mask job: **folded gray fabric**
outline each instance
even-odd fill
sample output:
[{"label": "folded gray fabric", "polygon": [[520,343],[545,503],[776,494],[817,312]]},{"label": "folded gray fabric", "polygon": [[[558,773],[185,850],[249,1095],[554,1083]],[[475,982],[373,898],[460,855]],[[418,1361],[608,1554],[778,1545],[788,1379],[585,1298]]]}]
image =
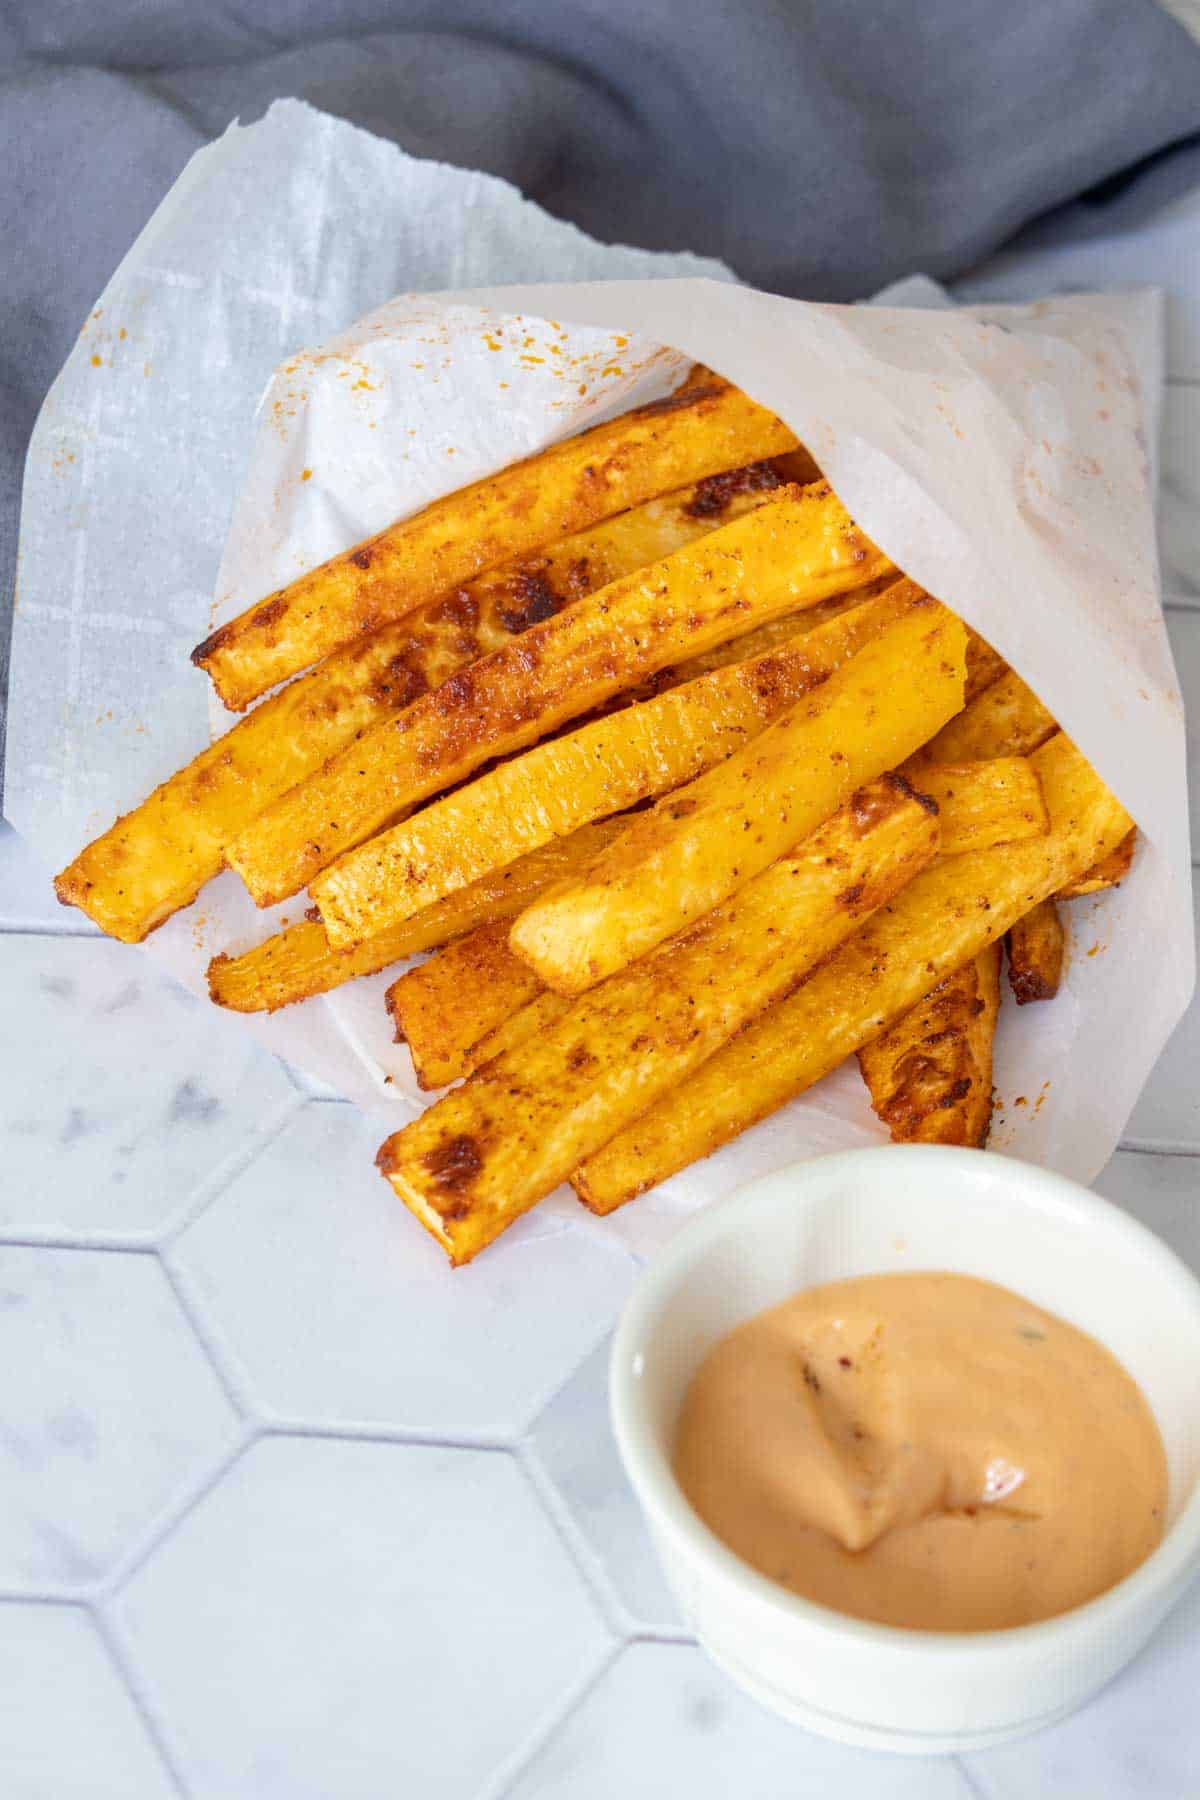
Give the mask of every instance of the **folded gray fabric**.
[{"label": "folded gray fabric", "polygon": [[[718,255],[749,281],[802,297],[852,299],[917,268],[947,279],[966,269],[1031,220],[1200,130],[1200,48],[1150,0],[922,0],[847,0],[835,7],[808,0],[562,0],[303,0],[228,0],[218,9],[177,0],[11,0],[0,20],[0,228],[5,254],[0,310],[0,614],[12,570],[21,464],[36,409],[95,296],[190,154],[238,115],[248,123],[277,96],[297,95],[422,154],[504,175],[547,208],[605,240]],[[0,696],[8,630],[0,624]]]}]

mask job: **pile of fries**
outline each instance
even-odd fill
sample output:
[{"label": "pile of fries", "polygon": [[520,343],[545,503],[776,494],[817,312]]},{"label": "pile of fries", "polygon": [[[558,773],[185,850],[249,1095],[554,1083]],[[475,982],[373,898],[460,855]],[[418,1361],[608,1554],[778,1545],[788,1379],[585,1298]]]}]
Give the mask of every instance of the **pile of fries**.
[{"label": "pile of fries", "polygon": [[623,415],[446,498],[313,570],[224,625],[192,653],[230,709],[256,708],[87,848],[56,880],[57,893],[122,941],[139,942],[228,866],[262,907],[308,889],[313,910],[244,955],[218,956],[208,971],[213,1000],[238,1011],[276,1010],[433,950],[391,983],[386,1003],[424,1089],[453,1087],[380,1149],[380,1171],[458,1265],[565,1179],[592,1212],[606,1214],[734,1137],[856,1054],[874,1109],[896,1140],[984,1145],[989,1131],[1002,941],[1017,1004],[1054,997],[1068,942],[1058,903],[1118,883],[1134,855],[1134,824],[1020,677],[953,613],[907,579],[858,528],[783,422],[725,381],[698,367],[671,398]]}]

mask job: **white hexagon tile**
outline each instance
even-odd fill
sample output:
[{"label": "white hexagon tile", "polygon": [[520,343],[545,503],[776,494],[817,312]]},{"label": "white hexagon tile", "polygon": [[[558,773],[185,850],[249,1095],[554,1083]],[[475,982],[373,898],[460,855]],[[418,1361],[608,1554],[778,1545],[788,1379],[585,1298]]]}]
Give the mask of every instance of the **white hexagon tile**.
[{"label": "white hexagon tile", "polygon": [[169,1252],[170,1264],[233,1360],[259,1408],[275,1419],[315,1424],[394,1428],[449,1440],[512,1440],[610,1329],[637,1270],[628,1254],[553,1221],[531,1217],[471,1266],[449,1273],[441,1250],[412,1224],[372,1165],[381,1129],[344,1106],[310,1104],[178,1238]]},{"label": "white hexagon tile", "polygon": [[192,998],[144,955],[119,944],[80,937],[0,935],[0,1065],[4,1071],[4,1104],[0,1120],[0,1236],[63,1241],[148,1241],[164,1229],[229,1161],[249,1152],[300,1102],[282,1064],[258,1048],[235,1020]]},{"label": "white hexagon tile", "polygon": [[118,1637],[144,1685],[191,1800],[378,1800],[385,1794],[468,1800],[487,1791],[514,1753],[547,1728],[612,1651],[612,1636],[513,1456],[504,1452],[279,1436],[256,1443],[130,1581],[114,1607]]},{"label": "white hexagon tile", "polygon": [[102,1582],[162,1514],[238,1437],[238,1417],[183,1313],[159,1262],[153,1256],[85,1250],[0,1246],[0,1368],[6,1372],[0,1428],[0,1591],[40,1594],[87,1591]]},{"label": "white hexagon tile", "polygon": [[92,1621],[79,1609],[58,1606],[0,1603],[0,1789],[9,1800],[174,1800],[179,1790],[155,1748],[137,1710]]}]

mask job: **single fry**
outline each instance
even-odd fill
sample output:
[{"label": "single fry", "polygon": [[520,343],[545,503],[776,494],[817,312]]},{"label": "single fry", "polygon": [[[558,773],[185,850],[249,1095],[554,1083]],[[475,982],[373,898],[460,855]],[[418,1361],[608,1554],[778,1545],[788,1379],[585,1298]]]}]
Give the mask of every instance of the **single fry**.
[{"label": "single fry", "polygon": [[883,573],[890,565],[859,532],[829,489],[822,484],[806,489],[785,488],[766,496],[763,505],[640,571],[604,587],[457,674],[396,717],[368,732],[268,810],[229,848],[228,859],[260,905],[272,904],[312,882],[332,943],[344,945],[366,934],[340,912],[337,876],[313,880],[333,859],[406,815],[417,802],[465,778],[484,761],[520,749],[686,655]]},{"label": "single fry", "polygon": [[936,983],[976,956],[1039,902],[1113,850],[1131,828],[1131,819],[1068,739],[1058,733],[1032,756],[1050,814],[1050,832],[1022,843],[940,861],[868,922],[792,995],[771,1008],[695,1073],[584,1162],[573,1181],[582,1200],[594,1211],[605,1214],[722,1145],[811,1086],[913,1005]]},{"label": "single fry", "polygon": [[1053,899],[1045,899],[1012,924],[1007,936],[1009,986],[1018,1005],[1053,999],[1058,991],[1064,970],[1066,955],[1066,936],[1060,915]]},{"label": "single fry", "polygon": [[302,919],[239,956],[218,955],[208,967],[209,994],[215,1003],[240,1012],[274,1011],[282,1007],[330,991],[356,977],[373,974],[418,953],[439,947],[489,919],[510,919],[545,887],[587,863],[623,828],[624,820],[614,819],[591,824],[450,895],[412,919],[344,952],[332,949],[320,921]]},{"label": "single fry", "polygon": [[980,691],[966,708],[913,756],[912,769],[928,763],[958,763],[1008,755],[1027,756],[1044,743],[1057,728],[1055,720],[1024,682],[1011,669]]},{"label": "single fry", "polygon": [[572,1171],[583,1158],[701,1063],[775,997],[785,992],[934,857],[938,840],[937,813],[900,778],[891,774],[860,791],[790,856],[773,865],[695,927],[572,1004],[554,1023],[488,1064],[384,1144],[377,1161],[399,1196],[446,1249],[454,1264],[465,1262]]},{"label": "single fry", "polygon": [[1000,1000],[1000,946],[995,942],[939,983],[913,1007],[858,1051],[858,1061],[876,1114],[888,1127],[893,1141],[949,1144],[983,1149],[988,1137],[993,1109],[992,1075],[993,1045]]},{"label": "single fry", "polygon": [[1119,885],[1131,868],[1137,841],[1137,830],[1132,830],[1110,855],[1100,860],[1075,881],[1060,890],[1056,898],[1062,900],[1075,899]]},{"label": "single fry", "polygon": [[395,1026],[397,1040],[408,1044],[419,1086],[426,1090],[447,1085],[465,1072],[470,1046],[536,998],[542,987],[535,974],[508,949],[508,917],[490,919],[422,964],[400,976],[386,992],[386,1004]]},{"label": "single fry", "polygon": [[924,595],[825,681],[729,758],[636,818],[618,840],[583,875],[537,899],[512,925],[511,945],[556,992],[578,993],[616,972],[712,908],[814,829],[861,784],[894,767],[962,707],[965,672],[965,632],[960,620]]},{"label": "single fry", "polygon": [[360,735],[469,664],[605,584],[662,557],[759,505],[782,481],[773,463],[737,470],[657,499],[560,541],[538,554],[488,572],[428,606],[354,642],[259,706],[90,845],[56,880],[60,901],[80,906],[111,936],[136,942],[194,897],[224,865],[226,847],[269,805]]},{"label": "single fry", "polygon": [[790,704],[822,682],[876,634],[913,605],[920,591],[899,581],[888,592],[763,655],[720,668],[625,711],[596,719],[566,736],[555,737],[498,766],[352,853],[339,864],[335,878],[341,913],[358,932],[384,929],[472,880],[593,818],[606,816],[683,784],[740,748]]},{"label": "single fry", "polygon": [[1044,798],[1034,769],[1028,758],[1008,756],[954,765],[927,766],[912,772],[913,783],[935,800],[943,814],[942,855],[955,855],[1044,834],[1049,824]]},{"label": "single fry", "polygon": [[216,630],[193,651],[193,661],[207,671],[226,706],[239,711],[259,695],[353,639],[444,595],[460,584],[498,565],[671,490],[796,448],[795,436],[773,415],[726,382],[705,373],[667,399],[621,416],[444,498],[313,569]]}]

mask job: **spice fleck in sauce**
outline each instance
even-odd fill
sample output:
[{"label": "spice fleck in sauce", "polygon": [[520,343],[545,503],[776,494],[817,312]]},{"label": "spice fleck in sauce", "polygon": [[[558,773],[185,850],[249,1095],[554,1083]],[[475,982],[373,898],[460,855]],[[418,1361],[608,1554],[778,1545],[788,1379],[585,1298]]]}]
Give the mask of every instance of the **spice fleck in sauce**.
[{"label": "spice fleck in sauce", "polygon": [[873,1276],[812,1288],[743,1324],[713,1346],[684,1396],[674,1465],[685,1494],[706,1524],[746,1562],[799,1595],[861,1618],[929,1630],[979,1630],[1015,1626],[1059,1614],[1105,1591],[1142,1562],[1162,1537],[1167,1485],[1165,1453],[1153,1415],[1134,1380],[1099,1342],[1005,1288],[959,1274],[918,1273]]}]

